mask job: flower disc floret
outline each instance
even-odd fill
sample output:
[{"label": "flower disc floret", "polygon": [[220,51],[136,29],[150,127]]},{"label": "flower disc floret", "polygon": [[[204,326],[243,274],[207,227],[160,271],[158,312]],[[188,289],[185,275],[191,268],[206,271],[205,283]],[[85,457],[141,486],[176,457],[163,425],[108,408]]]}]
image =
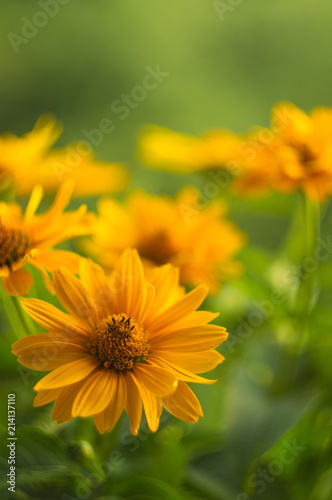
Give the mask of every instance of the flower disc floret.
[{"label": "flower disc floret", "polygon": [[143,362],[148,354],[150,346],[147,341],[147,335],[143,328],[139,326],[135,320],[123,314],[111,315],[101,321],[91,335],[88,347],[92,355],[99,357],[102,365],[106,368],[112,368],[119,371],[132,369],[135,363]]}]

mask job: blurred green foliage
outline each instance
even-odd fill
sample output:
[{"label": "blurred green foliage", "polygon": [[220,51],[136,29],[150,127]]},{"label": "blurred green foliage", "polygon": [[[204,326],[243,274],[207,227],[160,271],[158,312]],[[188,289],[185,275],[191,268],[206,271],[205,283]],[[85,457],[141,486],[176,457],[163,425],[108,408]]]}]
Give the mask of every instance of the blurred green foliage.
[{"label": "blurred green foliage", "polygon": [[[227,360],[212,374],[219,380],[214,386],[194,387],[206,415],[195,425],[178,422],[165,412],[157,435],[150,434],[144,423],[137,439],[130,436],[125,417],[110,435],[99,436],[90,418],[56,426],[51,420],[51,406],[32,408],[33,387],[40,375],[19,368],[9,349],[21,327],[8,324],[4,314],[1,319],[1,423],[7,424],[7,393],[17,394],[17,498],[24,500],[50,499],[145,500],[325,500],[332,498],[332,419],[331,394],[332,370],[331,313],[332,285],[331,258],[319,267],[315,307],[309,319],[309,338],[305,349],[300,348],[301,327],[293,318],[294,293],[281,281],[284,272],[299,264],[303,254],[298,197],[273,194],[257,199],[240,199],[226,193],[231,216],[249,236],[249,245],[241,254],[247,274],[223,288],[219,296],[208,299],[206,306],[222,313],[218,321],[230,331],[230,340],[220,348]],[[318,104],[332,106],[330,53],[332,4],[327,0],[316,3],[309,0],[264,2],[244,0],[220,20],[212,1],[163,1],[133,2],[129,0],[70,0],[15,53],[7,33],[21,34],[23,25],[41,9],[36,1],[13,0],[2,5],[0,51],[1,130],[21,134],[30,130],[40,114],[51,111],[65,126],[59,145],[84,138],[82,131],[95,129],[103,118],[112,118],[116,129],[93,150],[102,161],[127,161],[132,174],[131,187],[139,186],[153,193],[174,193],[183,185],[191,182],[204,189],[205,175],[188,177],[145,169],[136,159],[135,150],[140,127],[148,122],[195,134],[220,126],[243,132],[255,124],[268,125],[270,107],[279,100],[290,100],[307,111]],[[141,83],[148,67],[158,67],[170,74],[123,120],[111,108],[112,103]],[[2,498],[13,498],[6,487],[7,454],[1,452]],[[332,230],[331,211],[325,206],[321,237],[329,238]],[[29,296],[42,296],[56,304],[38,278]],[[269,303],[274,307],[254,328],[249,320]],[[286,299],[278,305],[270,300],[275,290],[282,289]],[[13,306],[5,299],[3,310],[14,316]],[[5,426],[1,433],[1,444],[5,446],[7,434]],[[296,446],[293,455],[287,449]]]}]

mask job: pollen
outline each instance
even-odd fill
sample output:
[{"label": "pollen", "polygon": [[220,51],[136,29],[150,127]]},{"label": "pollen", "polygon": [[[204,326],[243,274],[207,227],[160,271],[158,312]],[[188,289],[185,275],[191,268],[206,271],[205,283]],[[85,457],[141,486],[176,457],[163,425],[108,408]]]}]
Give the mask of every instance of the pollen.
[{"label": "pollen", "polygon": [[29,246],[29,239],[27,235],[23,232],[17,229],[13,229],[6,226],[0,221],[0,267],[7,266],[11,269],[12,264],[16,263],[25,256],[28,250]]},{"label": "pollen", "polygon": [[147,341],[147,334],[143,329],[135,320],[123,314],[118,315],[111,315],[101,321],[90,336],[90,340],[87,347],[90,349],[91,354],[98,357],[105,368],[112,368],[118,371],[128,370],[132,369],[135,363],[143,362],[148,355],[150,346]]}]

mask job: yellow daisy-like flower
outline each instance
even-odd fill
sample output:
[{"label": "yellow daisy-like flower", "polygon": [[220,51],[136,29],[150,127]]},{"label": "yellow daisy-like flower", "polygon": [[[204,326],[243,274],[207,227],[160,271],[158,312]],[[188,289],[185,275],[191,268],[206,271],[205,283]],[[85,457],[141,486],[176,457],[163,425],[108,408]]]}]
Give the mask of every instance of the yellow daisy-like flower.
[{"label": "yellow daisy-like flower", "polygon": [[205,282],[210,288],[212,293],[217,293],[220,283],[241,272],[241,266],[234,260],[234,256],[244,244],[246,239],[233,223],[226,219],[224,205],[218,200],[205,204],[201,204],[200,195],[196,189],[190,187],[181,191],[174,200],[166,196],[152,196],[144,192],[138,191],[131,194],[124,205],[115,200],[105,199],[98,202],[99,217],[94,224],[93,238],[86,243],[86,248],[102,265],[107,270],[111,270],[122,251],[128,247],[137,248],[146,268],[170,263],[180,269],[180,282],[195,285]]},{"label": "yellow daisy-like flower", "polygon": [[92,262],[82,258],[80,265],[80,280],[64,268],[54,272],[54,284],[57,296],[69,315],[38,299],[23,299],[21,303],[25,311],[49,332],[25,337],[14,343],[13,350],[21,364],[31,369],[52,371],[39,381],[35,387],[38,392],[34,402],[35,407],[56,400],[52,417],[60,424],[74,417],[87,417],[94,414],[95,424],[100,432],[111,431],[125,409],[129,417],[131,434],[137,435],[141,419],[143,405],[150,430],[156,432],[163,407],[180,419],[195,423],[202,414],[200,403],[186,382],[209,384],[215,382],[196,375],[212,369],[225,359],[214,348],[226,339],[227,334],[224,328],[206,324],[218,315],[196,310],[207,294],[207,286],[201,285],[186,295],[178,283],[178,270],[169,265],[157,268],[148,283],[145,278],[142,263],[136,251],[127,249],[117,263],[112,276],[108,279],[100,267]]},{"label": "yellow daisy-like flower", "polygon": [[90,230],[85,220],[86,206],[82,205],[79,209],[62,213],[69,202],[74,187],[72,182],[65,182],[60,188],[52,206],[44,214],[35,214],[43,195],[43,188],[37,185],[33,190],[26,209],[23,216],[20,204],[0,202],[0,237],[1,241],[0,254],[0,277],[2,277],[2,286],[7,293],[14,296],[27,294],[34,279],[24,267],[28,263],[38,269],[42,274],[46,285],[50,291],[54,291],[52,283],[46,271],[52,272],[61,265],[76,273],[78,270],[79,256],[73,252],[53,249],[51,247],[76,236],[89,234]]},{"label": "yellow daisy-like flower", "polygon": [[200,137],[196,137],[176,132],[160,126],[151,125],[146,127],[139,141],[138,148],[139,157],[146,166],[182,173],[189,173],[205,169],[211,169],[217,167],[227,167],[232,170],[231,162],[239,142],[238,136],[226,130],[214,130],[207,132]]},{"label": "yellow daisy-like flower", "polygon": [[332,193],[332,109],[324,108],[316,108],[308,115],[291,103],[280,103],[272,109],[271,129],[258,128],[251,133],[244,137],[235,159],[244,167],[239,180],[238,186],[242,192],[248,192],[273,188],[286,193],[301,190],[313,201],[323,201]]},{"label": "yellow daisy-like flower", "polygon": [[10,184],[14,185],[15,192],[21,196],[29,195],[35,184],[41,184],[47,193],[52,193],[57,190],[61,182],[72,178],[75,182],[74,196],[85,196],[106,193],[121,192],[128,182],[128,175],[120,165],[116,164],[97,162],[93,157],[91,144],[84,137],[82,141],[58,150],[51,150],[52,146],[56,141],[61,133],[61,127],[54,119],[43,116],[37,122],[33,130],[21,137],[10,134],[0,135],[0,189]]}]

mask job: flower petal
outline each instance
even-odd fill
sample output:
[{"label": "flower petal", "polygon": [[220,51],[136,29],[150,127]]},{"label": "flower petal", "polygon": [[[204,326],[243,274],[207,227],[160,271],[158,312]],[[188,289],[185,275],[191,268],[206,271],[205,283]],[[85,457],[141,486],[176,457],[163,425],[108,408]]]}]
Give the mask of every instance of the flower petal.
[{"label": "flower petal", "polygon": [[161,356],[149,355],[149,363],[165,368],[172,371],[178,380],[182,380],[188,382],[198,383],[203,384],[212,384],[216,382],[216,380],[210,380],[194,374],[186,370],[175,365],[174,363],[165,361]]},{"label": "flower petal", "polygon": [[22,299],[21,304],[24,310],[40,325],[47,330],[59,331],[63,334],[68,335],[69,338],[79,338],[81,339],[88,338],[88,334],[90,330],[89,326],[67,314],[61,311],[52,305],[38,299]]},{"label": "flower petal", "polygon": [[76,396],[78,390],[81,385],[82,381],[80,381],[60,389],[62,390],[59,395],[56,399],[52,414],[52,419],[57,421],[59,424],[67,421],[72,418],[72,406]]},{"label": "flower petal", "polygon": [[162,350],[180,352],[186,353],[191,352],[204,351],[215,348],[228,338],[228,334],[224,328],[216,325],[203,325],[174,331],[161,335],[150,337],[149,341],[153,352],[156,350]]},{"label": "flower petal", "polygon": [[50,402],[55,400],[60,394],[62,389],[61,388],[57,388],[57,389],[39,391],[34,400],[33,405],[34,407],[39,406],[41,406],[49,403]]},{"label": "flower petal", "polygon": [[150,318],[146,326],[152,334],[157,332],[166,328],[169,329],[175,323],[196,310],[203,301],[209,291],[206,285],[200,285],[186,295],[176,303],[163,312],[155,319],[151,323]]},{"label": "flower petal", "polygon": [[139,380],[141,384],[145,386],[147,390],[151,392],[157,396],[165,396],[171,393],[176,389],[177,385],[177,379],[171,371],[165,369],[160,367],[147,364],[138,363],[134,365],[133,371],[133,375]]},{"label": "flower petal", "polygon": [[42,371],[48,371],[53,370],[63,365],[72,361],[81,359],[84,354],[89,352],[86,348],[78,345],[64,342],[44,342],[40,343],[35,343],[20,350],[19,353],[18,362],[24,366],[33,370]]},{"label": "flower petal", "polygon": [[84,417],[99,413],[105,409],[108,405],[113,397],[116,386],[116,373],[112,370],[102,368],[88,376],[83,382],[79,389],[73,402],[72,413],[73,417],[79,416]]},{"label": "flower petal", "polygon": [[104,433],[107,429],[110,433],[119,419],[124,409],[126,403],[127,395],[127,390],[123,375],[120,373],[116,373],[116,384],[112,398],[109,404],[106,409],[99,413],[94,416],[96,426],[99,432]]},{"label": "flower petal", "polygon": [[137,436],[140,425],[142,414],[142,399],[136,384],[135,383],[131,371],[125,371],[124,375],[127,388],[127,399],[125,407],[127,413],[129,418],[130,424],[130,430],[131,434]]},{"label": "flower petal", "polygon": [[39,381],[36,385],[34,389],[38,391],[44,389],[52,389],[69,385],[79,381],[88,376],[99,364],[99,360],[93,357],[89,354],[85,355],[82,355],[82,359],[67,363],[55,369]]},{"label": "flower petal", "polygon": [[93,328],[98,324],[98,315],[96,307],[93,300],[89,295],[87,290],[83,285],[78,278],[77,278],[65,268],[61,268],[54,272],[54,285],[57,296],[64,308],[72,314],[76,318],[81,321],[88,323]]},{"label": "flower petal", "polygon": [[111,313],[112,299],[112,294],[110,289],[109,282],[102,268],[89,259],[83,259],[81,258],[79,266],[80,272],[80,277],[83,284],[92,298],[93,298],[99,313],[99,317],[106,317]]},{"label": "flower petal", "polygon": [[175,392],[162,400],[163,404],[167,410],[176,417],[182,420],[189,422],[196,423],[199,417],[203,417],[203,415],[200,404],[197,398],[191,389],[183,381],[179,381],[178,386]]},{"label": "flower petal", "polygon": [[204,352],[186,353],[181,352],[181,353],[165,351],[158,351],[154,352],[154,355],[176,366],[189,372],[196,373],[204,373],[209,371],[213,369],[222,362],[225,358],[218,352],[214,350],[209,350]]},{"label": "flower petal", "polygon": [[139,390],[143,403],[145,413],[149,429],[153,432],[157,431],[159,425],[159,421],[162,409],[161,399],[157,397],[148,390],[139,380],[133,373],[132,375],[133,379]]},{"label": "flower petal", "polygon": [[8,276],[2,278],[2,284],[5,291],[10,295],[15,296],[19,296],[24,295],[28,293],[30,288],[34,281],[31,275],[24,269],[21,268],[14,271],[10,271]]}]

